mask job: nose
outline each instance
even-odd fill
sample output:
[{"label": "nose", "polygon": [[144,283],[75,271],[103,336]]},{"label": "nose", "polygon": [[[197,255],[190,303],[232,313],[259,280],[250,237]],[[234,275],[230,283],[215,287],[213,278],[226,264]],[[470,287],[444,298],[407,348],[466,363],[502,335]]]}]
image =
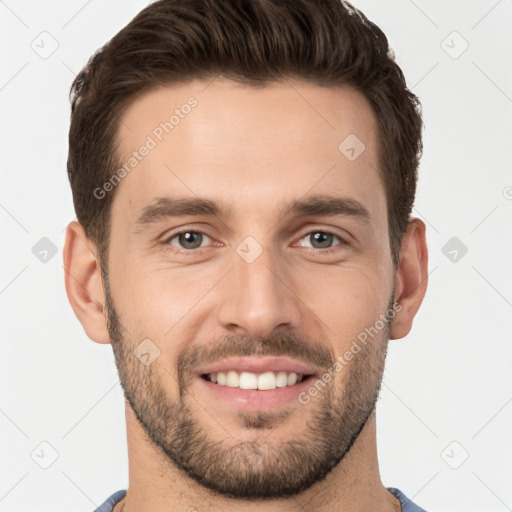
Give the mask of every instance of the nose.
[{"label": "nose", "polygon": [[246,261],[235,252],[232,262],[233,268],[222,282],[222,286],[218,316],[219,323],[230,333],[249,335],[255,338],[263,338],[269,336],[272,331],[278,328],[296,329],[299,325],[300,319],[300,299],[294,290],[293,280],[290,272],[286,272],[284,262],[277,267],[271,249],[265,248],[259,256],[251,262]]}]

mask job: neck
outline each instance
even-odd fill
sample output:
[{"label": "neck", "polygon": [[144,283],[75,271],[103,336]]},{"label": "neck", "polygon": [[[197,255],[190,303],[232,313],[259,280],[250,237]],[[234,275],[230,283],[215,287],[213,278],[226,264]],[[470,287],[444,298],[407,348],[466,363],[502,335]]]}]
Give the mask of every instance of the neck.
[{"label": "neck", "polygon": [[129,485],[126,497],[114,508],[115,512],[169,512],[175,510],[214,512],[235,509],[240,512],[302,512],[306,510],[314,510],[318,512],[339,512],[343,511],[360,512],[371,510],[378,510],[382,512],[399,512],[401,508],[399,500],[384,487],[380,478],[377,455],[375,410],[371,415],[352,448],[339,465],[330,472],[326,478],[298,495],[283,498],[261,501],[245,501],[226,497],[215,493],[193,481],[168,461],[166,457],[151,444],[129,405],[127,403],[126,411],[129,461]]}]

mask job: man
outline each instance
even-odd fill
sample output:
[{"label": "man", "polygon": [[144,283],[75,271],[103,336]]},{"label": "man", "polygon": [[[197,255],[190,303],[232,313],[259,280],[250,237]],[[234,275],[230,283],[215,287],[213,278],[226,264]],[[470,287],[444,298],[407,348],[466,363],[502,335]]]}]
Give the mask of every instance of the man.
[{"label": "man", "polygon": [[68,170],[78,221],[68,225],[64,253],[67,295],[89,338],[99,343],[111,343],[125,396],[129,463],[129,489],[116,492],[99,508],[99,512],[228,511],[422,511],[399,490],[382,485],[377,461],[375,409],[389,340],[407,336],[427,287],[427,252],[424,223],[411,217],[420,155],[422,122],[419,101],[408,89],[381,30],[348,4],[333,0],[161,0],[149,5],[90,60],[74,82]]}]

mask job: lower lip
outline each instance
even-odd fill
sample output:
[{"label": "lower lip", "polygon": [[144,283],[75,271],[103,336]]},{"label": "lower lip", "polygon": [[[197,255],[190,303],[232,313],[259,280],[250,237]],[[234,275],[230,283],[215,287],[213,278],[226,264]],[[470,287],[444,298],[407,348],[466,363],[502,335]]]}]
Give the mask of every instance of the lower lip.
[{"label": "lower lip", "polygon": [[299,404],[298,395],[310,387],[314,379],[313,375],[303,381],[292,386],[288,386],[271,390],[246,390],[213,383],[201,377],[198,378],[200,385],[204,386],[207,391],[217,398],[227,403],[240,410],[267,410],[278,409],[295,401]]}]

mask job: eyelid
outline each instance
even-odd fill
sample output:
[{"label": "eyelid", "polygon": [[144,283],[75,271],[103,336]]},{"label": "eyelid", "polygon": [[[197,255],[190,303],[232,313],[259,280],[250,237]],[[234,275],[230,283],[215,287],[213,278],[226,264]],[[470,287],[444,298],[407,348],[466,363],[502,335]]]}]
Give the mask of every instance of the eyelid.
[{"label": "eyelid", "polygon": [[328,227],[320,225],[308,225],[297,239],[299,240],[310,234],[320,232],[336,236],[346,244],[351,244],[353,239],[351,235],[345,231],[338,228],[332,227]]},{"label": "eyelid", "polygon": [[171,240],[182,234],[191,232],[201,234],[206,237],[213,241],[215,239],[205,231],[201,229],[197,228],[182,228],[181,230],[177,231],[165,236],[161,242],[166,246],[170,246],[176,248],[176,252],[193,252],[202,249],[206,248],[207,246],[195,248],[196,249],[187,249],[181,248],[170,243]]},{"label": "eyelid", "polygon": [[343,247],[351,245],[347,238],[339,234],[334,231],[325,229],[311,229],[298,238],[298,242],[307,237],[319,232],[332,236],[339,239],[340,241],[339,243],[327,248],[321,248],[309,247],[300,245],[298,246],[308,250],[324,254],[339,250]]},{"label": "eyelid", "polygon": [[[184,227],[165,236],[165,238],[161,242],[165,249],[175,254],[196,254],[204,249],[206,249],[213,244],[192,249],[180,248],[170,243],[171,240],[180,235],[189,232],[197,233],[207,237],[218,244],[213,237],[209,235],[206,231],[199,228]],[[312,251],[325,254],[338,250],[342,247],[351,245],[351,243],[347,240],[348,236],[343,236],[332,229],[320,227],[308,226],[306,232],[305,230],[297,240],[299,242],[304,238],[318,232],[321,232],[338,238],[341,242],[331,247],[323,248],[308,247],[298,246]]]}]

